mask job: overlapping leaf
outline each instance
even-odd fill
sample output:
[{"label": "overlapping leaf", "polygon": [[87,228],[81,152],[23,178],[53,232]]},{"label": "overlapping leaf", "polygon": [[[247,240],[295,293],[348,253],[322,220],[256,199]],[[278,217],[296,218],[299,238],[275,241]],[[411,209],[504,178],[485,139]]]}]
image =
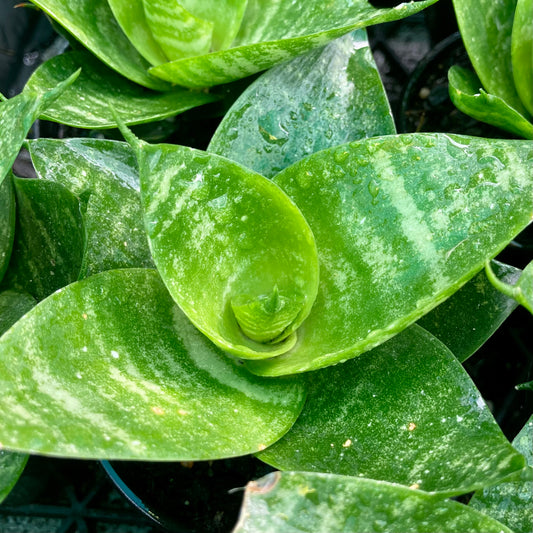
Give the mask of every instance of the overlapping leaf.
[{"label": "overlapping leaf", "polygon": [[14,238],[15,222],[15,197],[11,177],[6,178],[0,184],[0,282],[1,282],[9,263]]},{"label": "overlapping leaf", "polygon": [[523,104],[530,116],[533,116],[533,85],[532,81],[533,77],[533,2],[530,0],[517,0],[513,23],[511,47],[513,76],[517,92]]},{"label": "overlapping leaf", "polygon": [[279,469],[325,472],[373,478],[446,494],[464,493],[495,483],[524,467],[525,459],[516,453],[501,432],[476,388],[460,364],[441,342],[418,326],[413,326],[367,354],[346,363],[310,374],[308,399],[301,415],[289,432],[273,446],[258,454],[259,458]]},{"label": "overlapping leaf", "polygon": [[363,29],[336,40],[324,47],[269,70],[247,88],[224,117],[207,150],[237,162],[269,178],[288,166],[313,153],[334,146],[362,138],[395,133],[393,117]]},{"label": "overlapping leaf", "polygon": [[526,266],[516,284],[512,285],[498,278],[492,270],[490,264],[486,264],[486,272],[492,284],[499,290],[508,297],[512,298],[522,305],[532,313],[533,313],[533,261]]},{"label": "overlapping leaf", "polygon": [[192,326],[174,303],[155,271],[144,269],[125,269],[105,272],[68,286],[43,301],[14,325],[0,340],[0,374],[2,378],[0,433],[6,449],[65,456],[118,459],[173,460],[212,459],[251,453],[271,444],[287,431],[300,412],[305,395],[304,382],[293,379],[266,380],[252,376],[241,366],[226,357]]},{"label": "overlapping leaf", "polygon": [[510,529],[497,521],[456,502],[440,500],[424,492],[373,480],[326,474],[299,472],[271,473],[260,480],[248,484],[240,517],[234,533],[277,533],[282,531],[288,533],[321,533],[344,532],[373,533],[377,532],[400,533],[511,533]]}]

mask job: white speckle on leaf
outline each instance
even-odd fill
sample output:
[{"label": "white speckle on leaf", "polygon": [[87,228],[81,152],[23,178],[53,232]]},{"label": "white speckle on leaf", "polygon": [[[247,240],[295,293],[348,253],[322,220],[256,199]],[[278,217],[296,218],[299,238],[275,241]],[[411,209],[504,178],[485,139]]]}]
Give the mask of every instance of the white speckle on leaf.
[{"label": "white speckle on leaf", "polygon": [[118,359],[120,357],[118,352],[114,350],[111,350],[111,356],[116,359]]}]

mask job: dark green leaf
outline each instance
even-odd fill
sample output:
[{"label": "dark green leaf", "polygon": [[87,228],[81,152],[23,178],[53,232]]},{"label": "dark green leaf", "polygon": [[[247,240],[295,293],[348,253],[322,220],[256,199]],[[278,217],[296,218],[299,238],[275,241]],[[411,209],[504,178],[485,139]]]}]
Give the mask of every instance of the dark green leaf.
[{"label": "dark green leaf", "polygon": [[33,307],[36,303],[35,299],[29,294],[11,290],[0,292],[0,336],[12,326],[22,316]]},{"label": "dark green leaf", "polygon": [[4,500],[18,480],[23,471],[29,456],[26,454],[11,453],[0,449],[0,504]]},{"label": "dark green leaf", "polygon": [[60,290],[32,309],[0,339],[0,374],[2,378],[0,433],[5,448],[19,451],[85,458],[164,460],[172,461],[214,459],[251,453],[271,444],[287,431],[300,412],[305,395],[304,382],[292,379],[266,380],[252,376],[240,365],[223,354],[192,326],[174,303],[155,270],[131,269],[104,272]]},{"label": "dark green leaf", "polygon": [[495,126],[527,139],[533,139],[533,124],[501,98],[486,92],[481,88],[481,83],[475,74],[467,69],[454,65],[449,71],[448,75],[450,96],[455,106],[466,114],[478,120]]},{"label": "dark green leaf", "polygon": [[533,5],[533,0],[518,0],[514,17],[512,33],[512,65],[515,84],[518,94],[523,104],[530,116],[533,115]]},{"label": "dark green leaf", "polygon": [[[491,284],[483,270],[448,299],[419,320],[418,324],[430,332],[442,341],[461,362],[465,361],[481,347],[518,305],[515,300],[505,295]],[[519,269],[495,261],[491,264],[501,279],[507,283],[515,284],[521,273]]]},{"label": "dark green leaf", "polygon": [[233,533],[354,533],[375,533],[379,532],[396,533],[512,533],[509,529],[497,521],[456,502],[440,500],[424,492],[373,480],[327,474],[296,472],[270,473],[259,480],[248,484],[239,521]]},{"label": "dark green leaf", "polygon": [[0,183],[0,283],[7,269],[11,255],[13,245],[15,226],[16,209],[15,198],[11,175]]},{"label": "dark green leaf", "polygon": [[224,156],[270,178],[283,169],[314,152],[361,138],[396,133],[389,105],[363,29],[334,41],[323,48],[318,49],[268,71],[246,89],[226,115],[212,138],[208,151]]},{"label": "dark green leaf", "polygon": [[417,326],[413,326],[367,354],[346,363],[310,374],[308,397],[302,414],[288,433],[280,441],[257,455],[260,459],[282,470],[303,470],[359,476],[387,481],[446,494],[465,493],[497,482],[524,467],[525,460],[509,444],[496,423],[475,386],[453,354],[433,336]]}]

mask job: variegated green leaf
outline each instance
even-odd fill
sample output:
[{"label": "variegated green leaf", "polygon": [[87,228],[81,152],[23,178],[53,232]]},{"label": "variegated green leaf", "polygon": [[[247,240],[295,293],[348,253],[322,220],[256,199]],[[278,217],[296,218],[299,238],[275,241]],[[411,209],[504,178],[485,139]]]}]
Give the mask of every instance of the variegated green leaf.
[{"label": "variegated green leaf", "polygon": [[201,87],[222,84],[250,75],[297,56],[357,29],[371,25],[403,18],[418,12],[432,4],[436,0],[425,0],[400,4],[393,8],[375,8],[366,0],[336,0],[326,5],[321,0],[311,0],[297,4],[280,0],[266,2],[259,0],[249,0],[248,5],[239,33],[229,49],[174,61],[151,68],[150,73],[170,82],[189,87]]},{"label": "variegated green leaf", "polygon": [[533,147],[529,141],[499,140],[440,134],[405,134],[364,140],[317,153],[280,172],[274,180],[295,202],[309,224],[316,240],[320,263],[320,285],[317,299],[310,315],[298,330],[298,344],[287,353],[267,360],[246,362],[253,371],[265,375],[277,375],[311,370],[337,363],[366,351],[390,338],[446,299],[479,271],[487,260],[503,249],[533,218],[533,180],[530,169],[533,158]]},{"label": "variegated green leaf", "polygon": [[517,0],[479,0],[475,2],[468,0],[452,0],[462,38],[472,64],[483,85],[487,92],[500,98],[508,105],[519,113],[523,113],[525,110],[516,91],[513,81],[511,54],[511,40],[513,21]]},{"label": "variegated green leaf", "polygon": [[146,70],[151,66],[137,51],[127,38],[114,17],[107,0],[76,0],[76,2],[65,2],[61,0],[32,0],[32,2],[43,10],[107,65],[129,79],[146,87],[156,90],[168,90],[171,86],[161,80],[150,75]]},{"label": "variegated green leaf", "polygon": [[305,395],[303,382],[294,379],[266,380],[252,376],[240,365],[223,354],[192,326],[170,297],[155,270],[126,269],[105,272],[73,284],[55,293],[31,310],[0,339],[0,374],[2,378],[0,433],[5,449],[80,458],[164,460],[175,461],[213,459],[251,453],[271,444],[287,431],[300,412]]},{"label": "variegated green leaf", "polygon": [[453,66],[448,73],[450,98],[456,107],[464,113],[478,120],[495,126],[527,139],[533,139],[533,124],[501,98],[484,91],[478,78],[473,72],[458,66]]},{"label": "variegated green leaf", "polygon": [[59,55],[50,59],[36,70],[26,85],[36,89],[43,86],[51,86],[71,72],[82,66],[82,71],[78,79],[52,104],[41,114],[42,118],[76,127],[96,129],[116,127],[110,112],[111,105],[127,124],[139,124],[163,119],[218,99],[215,95],[178,88],[163,93],[147,90],[129,81],[107,67],[87,52],[78,51]]},{"label": "variegated green leaf", "polygon": [[512,447],[502,433],[473,383],[461,365],[441,342],[418,326],[412,326],[386,343],[356,359],[309,375],[308,398],[301,416],[283,438],[257,456],[278,469],[327,472],[377,479],[450,495],[464,493],[495,483],[522,469],[526,461]]},{"label": "variegated green leaf", "polygon": [[533,261],[526,266],[516,284],[512,285],[501,280],[495,275],[489,263],[486,264],[486,272],[489,279],[494,286],[505,295],[516,300],[520,304],[533,313]]},{"label": "variegated green leaf", "polygon": [[14,191],[10,175],[0,183],[0,283],[7,269],[11,255],[13,245],[15,226],[15,216],[16,208]]},{"label": "variegated green leaf", "polygon": [[294,331],[308,315],[315,299],[318,283],[318,263],[313,235],[298,209],[278,187],[266,178],[222,157],[177,145],[151,145],[138,141],[124,131],[136,149],[139,161],[142,199],[146,227],[154,260],[163,279],[173,297],[194,324],[215,343],[225,350],[245,358],[262,358],[282,353],[295,344]]},{"label": "variegated green leaf", "polygon": [[318,49],[268,71],[248,87],[229,110],[212,138],[208,151],[224,156],[270,178],[286,167],[314,152],[361,138],[396,133],[389,105],[363,29],[331,42],[324,48]]},{"label": "variegated green leaf", "polygon": [[506,526],[457,502],[440,499],[428,493],[374,480],[328,474],[301,472],[275,472],[247,485],[240,517],[233,533],[339,533],[343,532],[372,533],[381,532],[396,533],[512,533]]},{"label": "variegated green leaf", "polygon": [[[504,483],[478,491],[469,502],[471,507],[502,522],[516,533],[530,533],[533,529],[533,484],[531,479],[527,481]],[[513,446],[527,458],[529,466],[533,466],[533,417],[531,417],[524,427],[513,441]]]},{"label": "variegated green leaf", "polygon": [[144,8],[144,4],[143,0],[107,0],[110,7],[116,20],[131,43],[144,58],[152,65],[157,65],[168,61],[168,59],[155,39],[150,28],[147,23]]},{"label": "variegated green leaf", "polygon": [[530,116],[533,115],[533,5],[533,0],[517,0],[516,9],[514,16],[512,35],[512,67],[514,80],[517,92],[523,104]]},{"label": "variegated green leaf", "polygon": [[0,449],[0,504],[3,501],[15,485],[23,471],[29,457],[27,454],[23,454],[4,451]]},{"label": "variegated green leaf", "polygon": [[[418,324],[441,340],[461,362],[465,361],[481,347],[518,305],[516,301],[495,288],[488,279],[484,271],[481,271],[447,300],[419,320]],[[514,285],[523,271],[509,265],[493,261],[492,266],[496,271],[499,278],[506,282]]]},{"label": "variegated green leaf", "polygon": [[56,290],[78,279],[84,251],[85,235],[78,198],[60,184],[44,180],[14,178],[17,206],[17,221],[15,242],[11,261],[3,283],[7,287],[28,293],[38,300],[43,299]]},{"label": "variegated green leaf", "polygon": [[137,165],[133,153],[127,144],[114,141],[94,139],[71,139],[63,140],[39,139],[28,142],[29,150],[38,175],[42,178],[62,184],[73,194],[80,198],[86,235],[86,242],[82,268],[80,276],[85,277],[100,271],[118,268],[141,267],[153,266],[146,235],[143,229],[142,210],[140,200]]}]

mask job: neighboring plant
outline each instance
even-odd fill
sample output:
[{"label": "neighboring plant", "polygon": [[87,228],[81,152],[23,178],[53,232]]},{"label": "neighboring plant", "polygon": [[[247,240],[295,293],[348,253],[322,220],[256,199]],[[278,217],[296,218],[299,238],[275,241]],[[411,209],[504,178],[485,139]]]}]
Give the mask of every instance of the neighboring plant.
[{"label": "neighboring plant", "polygon": [[449,72],[450,96],[455,105],[463,112],[476,119],[490,124],[527,139],[533,139],[533,125],[531,121],[533,114],[533,0],[452,0],[463,40],[475,72],[456,66],[452,67]]},{"label": "neighboring plant", "polygon": [[[249,486],[237,531],[302,531],[503,532],[531,530],[531,443],[514,448],[506,439],[461,363],[478,349],[518,304],[493,287],[482,269],[533,219],[533,147],[529,141],[488,139],[442,134],[396,134],[388,103],[363,31],[356,32],[269,70],[249,86],[225,116],[206,151],[170,144],[149,144],[133,135],[118,112],[114,114],[128,143],[99,139],[38,139],[25,142],[39,179],[16,178],[9,170],[31,122],[72,80],[51,91],[32,92],[32,82],[21,96],[0,105],[3,204],[10,206],[0,241],[4,265],[0,309],[6,331],[0,340],[0,440],[7,451],[0,461],[17,465],[1,473],[0,496],[10,489],[31,453],[78,458],[169,461],[209,460],[251,454],[283,471]],[[491,264],[501,282],[515,286],[528,303],[530,273],[492,260]],[[477,490],[475,508],[448,499]],[[515,497],[512,514],[503,513],[510,486]]]}]

